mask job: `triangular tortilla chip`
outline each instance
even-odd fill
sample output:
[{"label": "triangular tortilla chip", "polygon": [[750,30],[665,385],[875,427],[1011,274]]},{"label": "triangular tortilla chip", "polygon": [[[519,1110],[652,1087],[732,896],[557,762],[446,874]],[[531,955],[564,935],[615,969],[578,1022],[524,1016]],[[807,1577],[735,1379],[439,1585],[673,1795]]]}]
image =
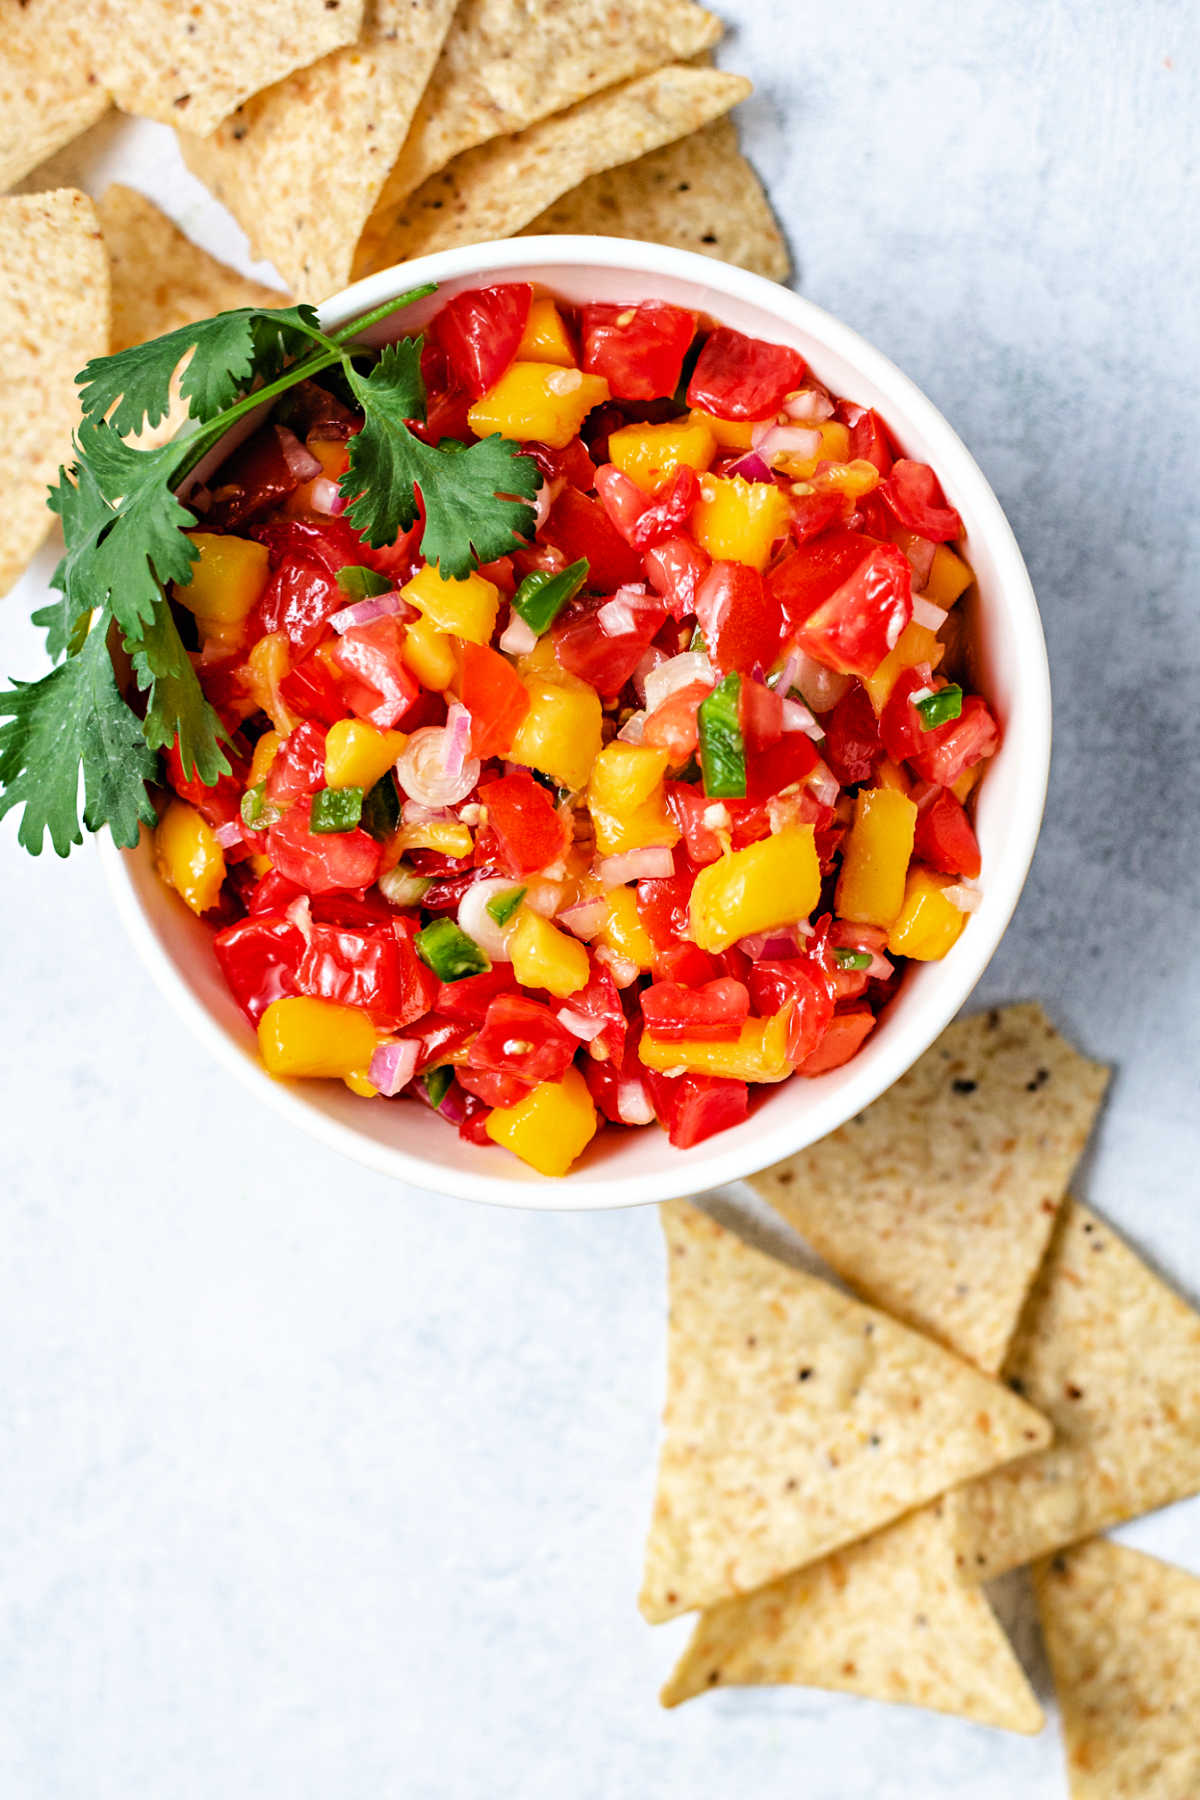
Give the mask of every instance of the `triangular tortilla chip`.
[{"label": "triangular tortilla chip", "polygon": [[730,120],[720,119],[693,134],[616,169],[599,172],[560,199],[523,230],[522,235],[559,234],[608,235],[688,249],[740,266],[782,282],[791,268],[787,248],[757,174],[739,150],[736,130]]},{"label": "triangular tortilla chip", "polygon": [[182,5],[179,0],[86,0],[75,6],[70,28],[71,41],[123,111],[203,133],[210,132],[249,96],[359,37],[365,0],[255,0],[252,6],[237,0],[206,0],[204,5]]},{"label": "triangular tortilla chip", "polygon": [[821,1281],[762,1254],[685,1202],[673,1202],[660,1209],[668,1250],[670,1302],[665,1430],[640,1606],[652,1623],[759,1586],[877,1529],[945,1489],[1049,1441],[1045,1420],[1010,1393],[938,1346]]},{"label": "triangular tortilla chip", "polygon": [[240,221],[257,253],[273,262],[300,297],[318,302],[348,284],[356,244],[407,133],[454,11],[454,0],[370,0],[362,41],[327,57],[247,101],[210,137],[180,133],[186,161]]},{"label": "triangular tortilla chip", "polygon": [[61,464],[70,460],[72,433],[80,416],[74,376],[89,358],[107,350],[110,306],[108,267],[96,213],[89,198],[70,189],[43,194],[0,199],[0,364],[5,372],[0,392],[0,489],[5,497],[0,519],[0,594],[6,592],[45,538],[54,520],[46,505],[47,491]]},{"label": "triangular tortilla chip", "polygon": [[1200,1316],[1175,1294],[1103,1223],[1080,1204],[1068,1200],[1006,1360],[1004,1373],[1011,1386],[1053,1421],[1054,1444],[965,1488],[955,1499],[960,1562],[967,1579],[985,1580],[1117,1523],[1200,1491]]},{"label": "triangular tortilla chip", "polygon": [[1200,1578],[1153,1558],[1100,1538],[1055,1557],[1034,1571],[1038,1606],[1061,1711],[1072,1800],[1195,1800],[1200,1794]]},{"label": "triangular tortilla chip", "polygon": [[668,1707],[719,1686],[797,1685],[831,1689],[896,1703],[920,1706],[1018,1732],[1035,1733],[1043,1723],[1042,1712],[1004,1634],[981,1591],[964,1585],[958,1576],[942,1503],[935,1503],[876,1534],[755,1592],[722,1602],[703,1613],[692,1638],[661,1694]]},{"label": "triangular tortilla chip", "polygon": [[1041,1261],[1054,1219],[1101,1102],[1109,1071],[1079,1054],[1058,1034],[1037,1005],[1017,1005],[957,1020],[908,1073],[866,1111],[799,1155],[752,1178],[752,1184],[858,1293],[992,1372],[999,1370],[1018,1312]]},{"label": "triangular tortilla chip", "polygon": [[32,169],[95,122],[110,106],[108,95],[83,58],[75,54],[63,34],[64,0],[27,0],[23,6],[6,6],[0,36],[0,191],[11,187]]},{"label": "triangular tortilla chip", "polygon": [[354,271],[358,276],[438,249],[512,235],[558,197],[598,170],[626,162],[692,131],[729,110],[749,93],[752,85],[742,77],[712,69],[672,65],[598,94],[513,136],[500,138],[465,152],[403,202],[397,214],[377,207],[359,248]]},{"label": "triangular tortilla chip", "polygon": [[463,152],[498,136],[515,133],[612,85],[690,57],[716,43],[722,32],[721,21],[689,0],[637,0],[615,7],[610,0],[462,0],[426,93],[379,202],[385,217],[394,216],[411,193]]}]

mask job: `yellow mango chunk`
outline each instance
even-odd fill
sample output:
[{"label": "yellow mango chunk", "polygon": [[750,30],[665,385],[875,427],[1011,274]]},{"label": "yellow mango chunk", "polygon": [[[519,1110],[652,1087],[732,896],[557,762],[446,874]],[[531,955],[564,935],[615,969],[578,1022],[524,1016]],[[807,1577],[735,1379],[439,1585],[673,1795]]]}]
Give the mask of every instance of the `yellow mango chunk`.
[{"label": "yellow mango chunk", "polygon": [[255,745],[252,757],[247,784],[247,788],[253,788],[266,778],[278,752],[282,740],[279,733],[273,729],[264,732]]},{"label": "yellow mango chunk", "polygon": [[608,382],[602,377],[537,361],[515,361],[492,388],[470,407],[467,420],[477,437],[497,434],[515,441],[538,440],[561,450],[577,435],[588,412],[609,399]]},{"label": "yellow mango chunk", "polygon": [[766,839],[731,852],[699,871],[690,900],[690,936],[700,948],[717,954],[744,937],[807,919],[820,896],[820,873],[812,825],[791,826]]},{"label": "yellow mango chunk", "polygon": [[205,623],[214,626],[240,624],[261,596],[270,578],[269,556],[265,545],[235,536],[198,531],[187,534],[200,553],[199,558],[192,566],[190,581],[185,585],[174,583],[174,597]]},{"label": "yellow mango chunk", "polygon": [[440,632],[454,635],[482,645],[488,645],[494,631],[499,603],[499,589],[491,582],[474,572],[461,580],[443,577],[434,565],[426,564],[401,590],[403,598],[418,608],[427,624]]},{"label": "yellow mango chunk", "polygon": [[518,912],[516,926],[506,948],[517,980],[525,987],[544,988],[557,998],[565,998],[587,985],[589,977],[589,960],[584,944],[554,926],[547,918],[523,905]]},{"label": "yellow mango chunk", "polygon": [[609,440],[609,456],[612,463],[647,493],[653,495],[666,486],[680,465],[688,465],[700,473],[708,470],[716,454],[716,440],[710,427],[695,414],[689,418],[657,424],[630,424],[611,434]]},{"label": "yellow mango chunk", "polygon": [[261,1058],[269,1073],[274,1077],[345,1078],[368,1067],[377,1042],[375,1029],[367,1015],[356,1008],[313,997],[291,996],[274,1001],[263,1013],[257,1026]]},{"label": "yellow mango chunk", "polygon": [[269,716],[277,733],[285,737],[301,722],[299,716],[292,712],[280,694],[279,684],[291,669],[290,647],[285,633],[277,632],[262,636],[251,649],[247,658],[247,684],[257,707]]},{"label": "yellow mango chunk", "polygon": [[746,564],[760,571],[766,568],[773,544],[787,532],[792,513],[786,494],[772,483],[750,483],[737,476],[725,477],[706,475],[701,483],[701,497],[693,513],[690,527],[697,541],[714,560],[731,560]]},{"label": "yellow mango chunk", "polygon": [[850,499],[857,499],[871,492],[879,485],[880,475],[874,464],[865,459],[853,459],[847,462],[835,461],[826,463],[816,469],[809,479],[812,491],[820,493],[838,493]]},{"label": "yellow mango chunk", "polygon": [[647,847],[675,847],[682,833],[666,809],[664,798],[660,792],[627,813],[615,813],[591,803],[590,813],[594,828],[596,848],[601,857]]},{"label": "yellow mango chunk", "polygon": [[598,934],[597,941],[603,944],[614,954],[634,963],[641,971],[649,970],[653,965],[655,957],[654,945],[642,922],[637,906],[635,890],[629,887],[620,887],[609,891],[606,897],[607,908],[604,922]]},{"label": "yellow mango chunk", "polygon": [[552,364],[565,367],[574,367],[577,361],[569,335],[555,302],[547,297],[533,299],[524,332],[516,354],[516,361]]},{"label": "yellow mango chunk", "polygon": [[196,808],[178,798],[173,798],[154,832],[155,863],[160,875],[180,896],[194,913],[201,916],[217,903],[226,870],[224,852],[211,827]]},{"label": "yellow mango chunk", "polygon": [[442,692],[454,682],[458,674],[455,639],[447,633],[440,631],[425,617],[408,623],[401,651],[402,660],[424,687]]},{"label": "yellow mango chunk", "polygon": [[330,726],[326,739],[325,780],[328,788],[361,787],[369,790],[393,766],[408,740],[403,732],[380,730],[364,720],[343,719]]},{"label": "yellow mango chunk", "polygon": [[527,682],[531,705],[511,745],[509,761],[546,773],[560,786],[573,790],[584,788],[601,747],[602,706],[599,696],[591,686],[563,672],[553,680],[535,677]]},{"label": "yellow mango chunk", "polygon": [[942,660],[944,648],[934,631],[910,619],[893,648],[870,676],[864,679],[863,683],[877,716],[881,714],[902,671],[927,662],[934,669]]},{"label": "yellow mango chunk", "polygon": [[668,765],[668,752],[662,748],[629,744],[615,739],[599,752],[592,767],[587,790],[589,804],[618,813],[632,812],[655,795],[662,784]]},{"label": "yellow mango chunk", "polygon": [[342,1077],[348,1089],[361,1097],[378,1097],[378,1090],[370,1080],[367,1072],[363,1069],[351,1071]]},{"label": "yellow mango chunk", "polygon": [[905,793],[891,787],[861,790],[855,798],[854,818],[843,844],[842,865],[836,892],[837,914],[850,921],[887,927],[897,919],[905,900],[905,883],[913,846],[918,807]]},{"label": "yellow mango chunk", "polygon": [[389,840],[389,850],[395,853],[397,859],[407,851],[414,849],[428,849],[456,859],[472,855],[474,844],[470,828],[461,821],[451,820],[403,825]]},{"label": "yellow mango chunk", "polygon": [[748,1019],[736,1040],[724,1042],[702,1041],[667,1042],[645,1033],[640,1041],[639,1058],[646,1066],[664,1073],[684,1072],[759,1082],[779,1082],[793,1072],[786,1053],[790,1004],[770,1019]]},{"label": "yellow mango chunk", "polygon": [[597,1117],[585,1081],[577,1069],[570,1067],[559,1082],[542,1082],[523,1100],[510,1107],[493,1109],[485,1123],[486,1134],[496,1143],[508,1149],[540,1173],[553,1177],[565,1175],[597,1132]]},{"label": "yellow mango chunk", "polygon": [[950,608],[974,580],[973,572],[967,562],[947,545],[939,542],[934,552],[929,576],[921,597],[946,610]]},{"label": "yellow mango chunk", "polygon": [[691,421],[702,425],[709,430],[720,448],[743,451],[749,451],[752,447],[754,431],[761,425],[766,425],[771,421],[743,421],[723,420],[700,409],[692,409],[689,416]]},{"label": "yellow mango chunk", "polygon": [[894,956],[904,956],[917,961],[941,960],[953,946],[965,926],[967,915],[944,898],[943,889],[954,884],[954,878],[917,865],[910,871],[905,889],[902,909],[889,930],[887,949]]}]

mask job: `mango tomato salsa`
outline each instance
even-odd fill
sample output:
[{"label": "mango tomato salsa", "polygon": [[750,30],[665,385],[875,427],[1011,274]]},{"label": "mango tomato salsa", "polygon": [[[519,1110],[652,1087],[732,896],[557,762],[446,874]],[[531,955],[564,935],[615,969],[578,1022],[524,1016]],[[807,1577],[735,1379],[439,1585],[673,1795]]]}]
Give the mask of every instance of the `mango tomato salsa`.
[{"label": "mango tomato salsa", "polygon": [[184,901],[215,926],[214,954],[274,1076],[341,1079],[363,1099],[424,1102],[474,1145],[500,1145],[546,1175],[563,1175],[600,1130],[659,1123],[682,1148],[744,1121],[760,1088],[832,1070],[856,1054],[894,993],[906,963],[949,953],[977,902],[980,854],[970,816],[976,779],[999,739],[991,708],[963,685],[958,601],[971,582],[959,518],[930,467],[899,455],[884,419],[825,386],[792,348],[747,337],[663,302],[569,306],[515,283],[455,296],[432,321],[423,356],[430,437],[469,444],[494,432],[519,443],[541,473],[534,532],[511,555],[452,580],[422,558],[420,524],[385,549],[370,548],[348,523],[337,483],[358,418],[341,393],[310,383],[234,454],[193,504],[203,517],[192,580],[171,595],[204,690],[229,730],[232,772],[206,788],[167,753],[171,797],[157,832],[158,868]]}]

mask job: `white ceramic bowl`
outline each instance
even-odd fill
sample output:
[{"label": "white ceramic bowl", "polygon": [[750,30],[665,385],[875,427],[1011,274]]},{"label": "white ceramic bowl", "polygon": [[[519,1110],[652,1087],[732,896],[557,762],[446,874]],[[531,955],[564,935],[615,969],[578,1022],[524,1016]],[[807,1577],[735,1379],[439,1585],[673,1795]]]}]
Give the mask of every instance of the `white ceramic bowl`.
[{"label": "white ceramic bowl", "polygon": [[254,1035],[226,989],[212,952],[210,933],[157,878],[147,835],[135,850],[119,853],[105,836],[102,851],[113,894],[137,952],[168,999],[219,1060],[285,1120],[380,1173],[442,1193],[512,1206],[582,1210],[644,1203],[689,1194],[756,1171],[823,1137],[881,1094],[909,1068],[961,1008],[995,951],[1020,895],[1039,831],[1049,767],[1051,712],[1048,666],[1036,602],[1018,546],[997,499],[964,445],[916,386],[856,333],[803,298],[756,276],[677,249],[604,238],[548,237],[472,246],[433,255],[361,281],[321,309],[326,327],[336,326],[414,285],[436,280],[439,294],[376,331],[376,339],[411,331],[456,291],[488,282],[531,279],[572,301],[662,299],[704,313],[746,333],[794,345],[829,386],[856,402],[878,408],[907,455],[931,463],[963,518],[978,590],[969,599],[974,675],[1003,724],[1003,743],[979,789],[976,825],[982,852],[982,903],[945,960],[911,968],[880,1025],[850,1064],[811,1081],[793,1080],[767,1092],[746,1123],[684,1152],[673,1148],[660,1130],[603,1131],[568,1177],[549,1181],[497,1149],[468,1146],[449,1125],[421,1105],[364,1101],[334,1082],[276,1083],[257,1061]]}]

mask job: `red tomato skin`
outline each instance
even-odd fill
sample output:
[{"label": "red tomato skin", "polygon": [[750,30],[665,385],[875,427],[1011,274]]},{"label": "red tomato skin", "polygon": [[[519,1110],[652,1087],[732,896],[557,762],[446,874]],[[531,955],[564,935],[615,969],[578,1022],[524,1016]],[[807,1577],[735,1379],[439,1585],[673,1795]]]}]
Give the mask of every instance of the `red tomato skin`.
[{"label": "red tomato skin", "polygon": [[960,717],[922,734],[917,747],[909,756],[910,765],[926,780],[947,788],[953,786],[970,767],[995,753],[1000,743],[999,727],[987,703],[980,696],[968,695],[963,699]]},{"label": "red tomato skin", "polygon": [[639,917],[657,950],[663,950],[686,936],[689,928],[689,906],[694,874],[689,871],[666,878],[641,880],[637,885],[636,900]]},{"label": "red tomato skin", "polygon": [[526,283],[511,283],[459,293],[447,302],[435,319],[432,333],[443,350],[457,385],[474,401],[498,382],[515,358],[526,326],[532,301],[532,286]]},{"label": "red tomato skin", "polygon": [[689,465],[680,465],[664,491],[644,508],[633,525],[629,538],[635,550],[644,551],[664,545],[678,535],[691,516],[700,497],[700,482],[696,473]]},{"label": "red tomato skin", "polygon": [[808,956],[758,962],[751,967],[748,977],[749,994],[758,1017],[771,1017],[790,1002],[792,1009],[789,1019],[787,1053],[794,1067],[817,1050],[833,1017],[834,1003],[824,970]]},{"label": "red tomato skin", "polygon": [[458,1065],[456,1069],[457,1080],[467,1092],[491,1107],[510,1107],[527,1098],[533,1090],[533,1085],[508,1072]]},{"label": "red tomato skin", "polygon": [[722,853],[722,843],[715,830],[704,823],[704,813],[716,804],[703,793],[702,788],[683,782],[667,782],[665,786],[666,803],[669,812],[683,834],[684,844],[690,861],[700,867],[718,861]]},{"label": "red tomato skin", "polygon": [[876,541],[864,534],[842,529],[829,529],[811,542],[802,544],[786,555],[767,572],[766,587],[780,608],[784,624],[785,641],[791,644],[800,628],[817,608],[834,593],[876,547]]},{"label": "red tomato skin", "polygon": [[603,1021],[603,1030],[586,1046],[589,1059],[620,1065],[625,1051],[628,1023],[615,982],[606,966],[592,962],[588,983],[562,1003],[571,1010],[592,1021]]},{"label": "red tomato skin", "polygon": [[413,1024],[405,1035],[416,1040],[420,1046],[416,1073],[420,1073],[446,1062],[448,1057],[467,1046],[475,1029],[472,1023],[440,1016],[435,1010]]},{"label": "red tomato skin", "polygon": [[955,874],[974,881],[981,874],[981,857],[978,840],[964,808],[949,788],[938,788],[918,802],[913,856],[919,861],[939,872]]},{"label": "red tomato skin", "polygon": [[164,753],[165,772],[171,787],[179,797],[195,807],[210,826],[216,828],[240,819],[241,800],[246,771],[246,762],[226,746],[226,754],[231,764],[231,771],[219,776],[213,785],[204,784],[193,770],[192,776],[185,776],[176,738]]},{"label": "red tomato skin", "polygon": [[822,720],[826,734],[822,749],[824,760],[841,785],[848,786],[871,781],[884,753],[878,722],[866,690],[856,681]]},{"label": "red tomato skin", "polygon": [[547,482],[562,481],[588,494],[595,488],[597,471],[582,437],[576,436],[562,449],[557,449],[538,441],[529,441],[521,444],[521,453],[530,456],[536,463]]},{"label": "red tomato skin", "polygon": [[487,809],[488,823],[476,842],[476,861],[480,861],[481,842],[485,861],[492,856],[503,873],[517,878],[540,871],[561,859],[569,846],[570,833],[546,790],[524,770],[517,770],[493,782],[482,784],[478,790],[478,801]]},{"label": "red tomato skin", "polygon": [[615,400],[644,401],[674,395],[679,382],[683,361],[695,333],[694,316],[665,302],[649,301],[633,307],[602,303],[582,306],[580,314],[584,371],[605,377]]},{"label": "red tomato skin", "polygon": [[221,970],[236,1002],[255,1026],[265,1009],[277,999],[299,993],[295,977],[307,945],[300,928],[281,915],[251,914],[215,934],[214,947]]},{"label": "red tomato skin", "polygon": [[697,708],[713,689],[710,683],[699,681],[686,684],[671,695],[647,717],[643,731],[643,744],[668,749],[672,766],[682,766],[698,748],[698,731]]},{"label": "red tomato skin", "polygon": [[710,662],[720,676],[734,671],[748,675],[753,669],[768,667],[778,655],[782,625],[780,607],[768,591],[759,572],[737,561],[715,561],[696,595],[696,618],[706,642]]},{"label": "red tomato skin", "polygon": [[491,1005],[498,997],[518,992],[511,964],[497,962],[488,971],[448,983],[439,983],[432,1009],[446,1018],[482,1023]]},{"label": "red tomato skin", "polygon": [[902,670],[880,715],[879,724],[882,741],[889,757],[897,763],[907,761],[919,752],[924,733],[920,716],[909,700],[912,693],[932,685],[928,665],[923,665],[917,668]]},{"label": "red tomato skin", "polygon": [[962,517],[947,502],[935,473],[928,465],[908,459],[897,460],[879,490],[884,501],[901,525],[935,542],[950,542],[963,534]]},{"label": "red tomato skin", "polygon": [[835,409],[836,416],[850,427],[851,445],[851,458],[870,462],[884,478],[888,475],[893,465],[894,453],[889,433],[879,414],[873,409],[866,409],[842,401]]},{"label": "red tomato skin", "polygon": [[558,1081],[572,1060],[579,1041],[560,1024],[550,1008],[519,993],[499,996],[489,1004],[485,1019],[468,1052],[467,1063],[472,1070],[484,1070],[515,1077],[529,1087],[544,1081]]},{"label": "red tomato skin", "polygon": [[366,888],[377,880],[382,860],[382,845],[359,828],[343,833],[313,834],[309,824],[310,800],[304,795],[287,810],[279,821],[269,827],[267,834],[267,852],[277,872],[312,895]]},{"label": "red tomato skin", "polygon": [[[486,1127],[492,1108],[460,1087],[465,1105],[464,1115],[457,1127],[459,1137],[464,1141],[485,1149],[492,1147],[492,1141],[487,1134]],[[522,1084],[513,1083],[511,1091],[515,1092]],[[525,1093],[517,1093],[517,1099],[526,1097]]]},{"label": "red tomato skin", "polygon": [[894,645],[912,616],[911,568],[900,550],[891,545],[875,545],[867,557],[833,594],[810,614],[795,636],[798,647],[830,667],[865,678],[871,675]]},{"label": "red tomato skin", "polygon": [[773,745],[747,756],[747,802],[754,803],[765,801],[781,793],[784,789],[804,783],[821,760],[816,747],[804,732],[787,732]]},{"label": "red tomato skin", "polygon": [[855,1055],[876,1023],[876,1016],[868,1009],[855,1008],[842,1013],[835,1013],[820,1044],[798,1067],[797,1073],[806,1077],[817,1076],[843,1065]]},{"label": "red tomato skin", "polygon": [[741,685],[739,700],[739,719],[745,746],[748,751],[760,751],[779,741],[783,733],[783,696],[767,686],[764,681],[745,679]]},{"label": "red tomato skin", "polygon": [[298,662],[279,683],[280,696],[291,711],[303,718],[316,720],[330,726],[345,717],[348,709],[344,687],[319,650],[312,650]]},{"label": "red tomato skin", "polygon": [[504,656],[489,647],[462,640],[459,653],[460,672],[459,695],[471,718],[470,746],[472,755],[482,760],[503,755],[509,748],[531,705],[528,691],[513,667]]},{"label": "red tomato skin", "polygon": [[364,929],[313,922],[304,956],[295,974],[299,993],[363,1010],[384,1030],[398,1030],[427,1014],[437,991],[437,980],[418,958],[412,944],[416,928],[411,921],[398,917],[387,923]]},{"label": "red tomato skin", "polygon": [[421,373],[426,392],[426,417],[424,421],[408,421],[409,427],[422,441],[434,445],[447,437],[468,442],[473,438],[468,416],[472,398],[458,381],[445,352],[439,344],[427,340],[421,355]]},{"label": "red tomato skin", "polygon": [[792,495],[790,499],[791,509],[791,536],[796,545],[801,545],[823,533],[846,513],[844,497],[837,493],[814,493],[810,494]]},{"label": "red tomato skin", "polygon": [[656,952],[654,963],[655,981],[661,983],[680,983],[692,988],[699,988],[718,978],[721,971],[716,959],[691,942],[681,941]]},{"label": "red tomato skin", "polygon": [[697,596],[711,565],[710,557],[689,537],[681,532],[646,550],[644,557],[645,572],[650,584],[662,597],[672,618],[678,620],[695,613]]},{"label": "red tomato skin", "polygon": [[275,571],[256,607],[257,618],[263,632],[285,631],[294,652],[303,657],[323,635],[329,617],[347,604],[346,597],[326,567],[313,556],[299,553],[286,557]]},{"label": "red tomato skin", "polygon": [[665,612],[652,598],[643,603],[634,603],[634,629],[613,635],[606,633],[597,622],[597,607],[593,602],[574,607],[555,625],[553,635],[557,660],[564,669],[589,683],[607,701],[614,700],[631,677],[665,620]]},{"label": "red tomato skin", "polygon": [[778,411],[785,397],[802,385],[807,365],[799,353],[787,347],[752,338],[720,326],[708,335],[692,373],[687,392],[687,404],[726,420],[761,420]]},{"label": "red tomato skin", "polygon": [[569,564],[585,557],[589,565],[588,587],[592,592],[613,593],[620,587],[640,583],[643,571],[641,559],[612,523],[599,501],[583,494],[573,487],[567,485],[557,497],[538,539],[559,549]]},{"label": "red tomato skin", "polygon": [[643,1069],[644,1082],[659,1121],[667,1131],[670,1143],[676,1148],[689,1148],[724,1130],[741,1123],[748,1117],[749,1091],[746,1082],[696,1075],[673,1077],[648,1069]]},{"label": "red tomato skin", "polygon": [[736,1040],[749,1014],[750,998],[744,983],[722,975],[697,988],[674,982],[657,980],[641,992],[640,999],[646,1031],[659,1041],[680,1042],[689,1040],[718,1042]]},{"label": "red tomato skin", "polygon": [[351,711],[381,729],[393,729],[420,694],[418,683],[403,661],[404,626],[395,615],[386,615],[365,625],[355,626],[343,633],[333,652],[337,662],[368,691],[365,695],[352,688],[348,689]]},{"label": "red tomato skin", "polygon": [[305,721],[291,732],[281,745],[266,777],[265,798],[274,805],[281,806],[302,795],[310,795],[325,785],[326,727],[313,721]]}]

